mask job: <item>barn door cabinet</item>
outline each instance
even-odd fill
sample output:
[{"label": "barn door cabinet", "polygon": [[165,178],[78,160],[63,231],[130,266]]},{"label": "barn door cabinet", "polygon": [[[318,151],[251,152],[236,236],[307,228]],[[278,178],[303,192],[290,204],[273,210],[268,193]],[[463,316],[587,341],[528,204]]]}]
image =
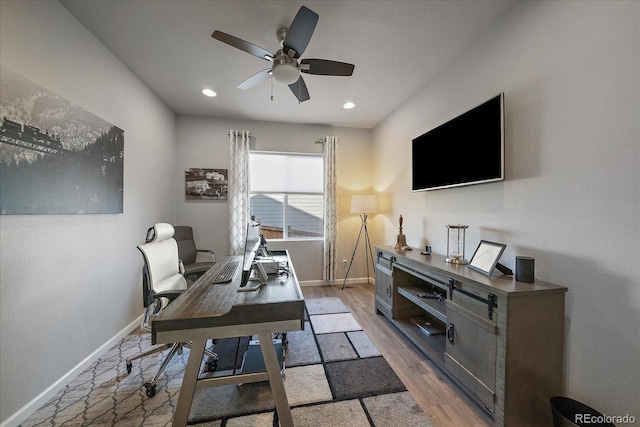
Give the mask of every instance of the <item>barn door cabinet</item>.
[{"label": "barn door cabinet", "polygon": [[392,288],[392,258],[386,258],[379,254],[375,268],[375,305],[378,312],[383,314],[389,318],[392,318],[392,307],[393,297]]},{"label": "barn door cabinet", "polygon": [[415,251],[403,251],[388,247],[376,247],[376,312],[388,318],[391,323],[437,365],[493,419],[495,426],[529,426],[552,425],[549,398],[562,394],[564,341],[564,296],[567,288],[540,281],[529,283],[518,282],[511,276],[488,277],[467,267],[447,263],[438,255],[424,256]]}]

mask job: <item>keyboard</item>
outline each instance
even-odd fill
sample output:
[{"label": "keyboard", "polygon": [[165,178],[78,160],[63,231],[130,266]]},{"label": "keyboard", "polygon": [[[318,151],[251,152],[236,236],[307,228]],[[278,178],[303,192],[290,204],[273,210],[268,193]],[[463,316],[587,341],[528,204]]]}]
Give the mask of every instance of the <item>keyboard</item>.
[{"label": "keyboard", "polygon": [[231,262],[226,264],[217,271],[214,275],[211,283],[214,284],[230,282],[233,278],[240,264],[236,262]]}]

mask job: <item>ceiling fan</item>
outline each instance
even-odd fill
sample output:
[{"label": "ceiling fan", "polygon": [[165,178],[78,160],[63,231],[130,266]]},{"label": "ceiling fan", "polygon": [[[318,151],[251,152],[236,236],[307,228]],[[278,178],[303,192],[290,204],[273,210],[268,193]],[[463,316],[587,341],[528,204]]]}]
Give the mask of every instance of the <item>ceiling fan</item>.
[{"label": "ceiling fan", "polygon": [[333,76],[352,76],[355,65],[342,62],[322,59],[299,59],[304,52],[309,42],[317,24],[319,15],[302,5],[288,29],[284,28],[277,31],[276,36],[281,48],[274,54],[258,46],[233,36],[217,30],[213,32],[212,37],[233,47],[237,48],[255,56],[271,62],[272,66],[253,75],[241,83],[237,87],[245,90],[255,86],[261,82],[273,77],[276,81],[287,84],[300,103],[310,99],[306,85],[300,73]]}]

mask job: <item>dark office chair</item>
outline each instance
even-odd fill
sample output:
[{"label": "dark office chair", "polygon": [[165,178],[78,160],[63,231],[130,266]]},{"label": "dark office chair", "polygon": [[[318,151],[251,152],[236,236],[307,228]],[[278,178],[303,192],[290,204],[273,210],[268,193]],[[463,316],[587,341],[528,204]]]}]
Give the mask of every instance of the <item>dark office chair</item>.
[{"label": "dark office chair", "polygon": [[[146,310],[140,327],[150,332],[153,318],[184,291],[187,287],[187,281],[182,273],[181,263],[178,257],[178,247],[176,242],[173,238],[174,229],[170,224],[158,223],[148,230],[145,243],[137,246],[144,258],[143,273],[143,304]],[[156,380],[164,370],[176,352],[181,355],[183,347],[190,348],[189,343],[182,343],[156,345],[126,360],[127,373],[132,371],[132,361],[166,349],[170,349],[155,376],[148,382],[144,384],[147,396],[152,398],[156,393]],[[207,370],[211,372],[217,368],[217,355],[205,349],[205,353],[211,357],[207,363]]]},{"label": "dark office chair", "polygon": [[[174,238],[177,243],[179,256],[184,266],[185,271],[184,276],[188,279],[194,281],[214,265],[216,261],[214,251],[202,249],[197,249],[193,236],[193,231],[191,226],[175,226]],[[197,258],[206,258],[208,261],[201,261],[197,262]],[[199,257],[200,254],[204,254],[204,256]]]}]

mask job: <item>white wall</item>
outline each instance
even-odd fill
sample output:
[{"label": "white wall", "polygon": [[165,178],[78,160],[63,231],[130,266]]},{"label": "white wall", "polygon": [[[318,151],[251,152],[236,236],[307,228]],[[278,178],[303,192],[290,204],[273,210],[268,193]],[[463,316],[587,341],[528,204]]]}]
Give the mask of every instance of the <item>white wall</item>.
[{"label": "white wall", "polygon": [[[472,253],[481,238],[508,244],[501,262],[513,268],[516,254],[535,257],[537,278],[567,287],[566,303],[565,394],[611,415],[631,414],[640,418],[638,391],[640,380],[640,197],[640,2],[605,2],[521,2],[429,83],[373,130],[375,177],[374,187],[386,197],[392,215],[379,223],[389,243],[397,231],[396,216],[403,213],[405,234],[410,245],[430,244],[436,253],[446,253],[446,224],[468,224],[467,254]],[[506,96],[506,178],[504,182],[419,193],[410,193],[411,139],[463,112],[503,90]],[[449,160],[455,163],[454,146]],[[425,169],[434,160],[426,158]]]},{"label": "white wall", "polygon": [[174,172],[175,168],[175,117],[144,85],[57,2],[45,1],[0,1],[0,62],[29,79],[124,130],[125,139],[124,194],[124,213],[119,215],[35,215],[0,216],[0,324],[0,421],[17,420],[29,409],[24,407],[31,402],[33,411],[40,405],[31,400],[47,399],[43,391],[63,377],[101,346],[120,333],[142,313],[141,274],[142,259],[135,246],[144,240],[146,228],[158,221],[172,222],[175,218]]},{"label": "white wall", "polygon": [[[176,185],[178,193],[176,201],[177,209],[177,222],[194,227],[194,236],[198,247],[213,249],[218,256],[229,255],[229,210],[227,201],[186,201],[184,197],[184,169],[196,167],[229,169],[229,129],[249,130],[252,134],[251,148],[255,150],[322,153],[322,145],[314,143],[318,138],[333,134],[339,138],[338,195],[339,222],[338,227],[338,262],[345,258],[350,259],[360,226],[360,218],[349,213],[351,193],[368,193],[372,177],[371,167],[370,130],[313,125],[302,125],[244,120],[234,120],[188,116],[179,116],[177,120],[177,137],[179,146],[177,162],[178,166]],[[273,249],[286,248],[290,251],[299,281],[322,281],[322,242],[271,242],[268,246]],[[359,254],[349,275],[349,279],[366,277],[363,247],[361,243]],[[340,265],[336,277],[344,279],[345,271]],[[371,243],[376,244],[374,234]]]},{"label": "white wall", "polygon": [[[507,243],[502,262],[512,267],[515,255],[535,256],[537,277],[569,288],[566,303],[565,393],[609,414],[640,414],[636,391],[640,378],[640,268],[639,118],[640,114],[640,2],[522,2],[413,97],[372,132],[364,130],[189,117],[174,118],[170,111],[57,2],[43,1],[17,2],[4,0],[0,2],[0,63],[125,130],[125,170],[124,215],[0,216],[0,421],[6,421],[134,320],[140,313],[140,256],[135,248],[149,225],[161,221],[194,225],[198,246],[214,248],[219,255],[228,254],[228,204],[207,202],[197,203],[184,201],[184,169],[190,167],[228,168],[228,129],[251,129],[257,148],[290,151],[316,151],[315,138],[329,134],[340,136],[339,259],[350,257],[360,224],[358,217],[348,213],[350,194],[380,191],[382,213],[371,220],[372,244],[393,244],[399,213],[405,217],[404,230],[410,245],[431,244],[437,254],[445,252],[446,223],[469,224],[467,251],[472,251],[481,238]],[[501,91],[506,94],[507,178],[506,182],[423,193],[410,193],[410,140]],[[300,261],[294,260],[300,280],[320,280],[317,249],[304,247]],[[350,277],[364,277],[362,253]]]}]

